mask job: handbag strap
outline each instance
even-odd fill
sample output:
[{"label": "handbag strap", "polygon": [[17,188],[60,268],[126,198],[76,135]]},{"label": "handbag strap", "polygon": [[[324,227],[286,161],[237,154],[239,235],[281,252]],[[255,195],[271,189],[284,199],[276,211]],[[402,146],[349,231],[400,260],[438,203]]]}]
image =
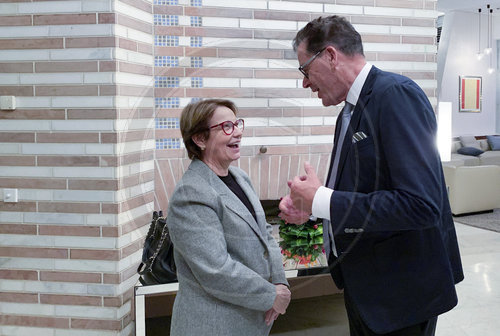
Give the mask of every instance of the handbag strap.
[{"label": "handbag strap", "polygon": [[[168,235],[168,228],[166,224],[165,224],[163,228],[160,240],[156,250],[152,256],[150,257],[150,261],[148,269],[150,270],[148,271],[152,271],[152,267],[155,260],[161,249],[163,245],[164,241]],[[167,219],[164,217],[160,217],[156,219],[155,225],[155,229],[156,231],[157,224],[160,219]]]},{"label": "handbag strap", "polygon": [[147,234],[146,236],[146,240],[147,239],[154,237],[155,233],[156,233],[158,218],[159,217],[157,212],[155,210],[153,213],[153,218]]}]

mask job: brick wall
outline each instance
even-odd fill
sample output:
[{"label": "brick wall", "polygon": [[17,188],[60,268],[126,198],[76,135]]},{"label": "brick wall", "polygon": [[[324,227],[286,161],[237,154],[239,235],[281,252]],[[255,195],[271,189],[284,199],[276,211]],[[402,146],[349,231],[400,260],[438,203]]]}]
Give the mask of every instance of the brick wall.
[{"label": "brick wall", "polygon": [[12,112],[0,111],[0,188],[17,188],[19,193],[19,203],[0,203],[0,335],[23,335],[37,333],[45,335],[127,335],[133,333],[132,308],[133,286],[136,282],[135,269],[140,258],[143,238],[154,200],[153,67],[153,18],[151,1],[136,0],[64,1],[0,1],[0,95],[16,95],[18,109]]},{"label": "brick wall", "polygon": [[[313,18],[335,14],[346,16],[362,35],[367,60],[379,68],[403,74],[415,80],[436,105],[436,71],[435,20],[437,16],[435,0],[334,0],[330,1],[312,0],[274,1],[212,0],[155,0],[154,12],[156,16],[166,15],[164,21],[157,21],[154,32],[157,36],[155,51],[156,59],[155,75],[170,80],[170,87],[154,88],[157,101],[156,118],[170,121],[169,128],[157,129],[157,176],[155,180],[157,201],[163,209],[167,207],[169,194],[189,163],[183,148],[179,130],[175,123],[183,107],[193,99],[209,97],[231,98],[239,107],[246,126],[242,143],[242,156],[237,164],[248,172],[261,199],[277,199],[287,193],[286,180],[301,172],[304,160],[309,160],[316,168],[322,178],[326,177],[336,117],[342,107],[322,107],[320,99],[308,89],[302,89],[302,79],[291,43],[297,31]],[[268,150],[264,154],[259,151],[263,145]]]}]

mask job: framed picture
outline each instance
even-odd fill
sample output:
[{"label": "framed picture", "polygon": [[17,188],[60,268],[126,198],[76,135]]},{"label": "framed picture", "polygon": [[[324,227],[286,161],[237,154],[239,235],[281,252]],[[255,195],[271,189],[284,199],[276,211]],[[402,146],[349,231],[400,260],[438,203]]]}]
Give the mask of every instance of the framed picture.
[{"label": "framed picture", "polygon": [[482,90],[482,78],[479,76],[459,76],[459,112],[481,112]]}]

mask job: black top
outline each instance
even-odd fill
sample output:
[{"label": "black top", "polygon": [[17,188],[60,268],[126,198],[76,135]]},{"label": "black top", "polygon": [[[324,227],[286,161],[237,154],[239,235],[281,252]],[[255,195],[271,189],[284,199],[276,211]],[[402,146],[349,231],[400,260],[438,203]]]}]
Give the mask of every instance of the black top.
[{"label": "black top", "polygon": [[219,177],[228,187],[241,201],[247,208],[254,218],[257,223],[257,220],[255,212],[255,211],[247,196],[246,195],[243,190],[231,174],[226,175],[228,176],[219,176]]}]

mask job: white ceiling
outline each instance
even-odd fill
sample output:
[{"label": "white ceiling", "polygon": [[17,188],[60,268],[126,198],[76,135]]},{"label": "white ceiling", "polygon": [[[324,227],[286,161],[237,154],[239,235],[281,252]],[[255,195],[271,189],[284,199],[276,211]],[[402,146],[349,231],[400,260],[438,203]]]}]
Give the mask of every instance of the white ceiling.
[{"label": "white ceiling", "polygon": [[479,8],[481,8],[483,13],[486,13],[487,8],[487,4],[490,4],[494,14],[500,12],[500,0],[437,0],[437,8],[439,11],[446,12],[456,10],[462,11],[473,12],[477,13]]}]

